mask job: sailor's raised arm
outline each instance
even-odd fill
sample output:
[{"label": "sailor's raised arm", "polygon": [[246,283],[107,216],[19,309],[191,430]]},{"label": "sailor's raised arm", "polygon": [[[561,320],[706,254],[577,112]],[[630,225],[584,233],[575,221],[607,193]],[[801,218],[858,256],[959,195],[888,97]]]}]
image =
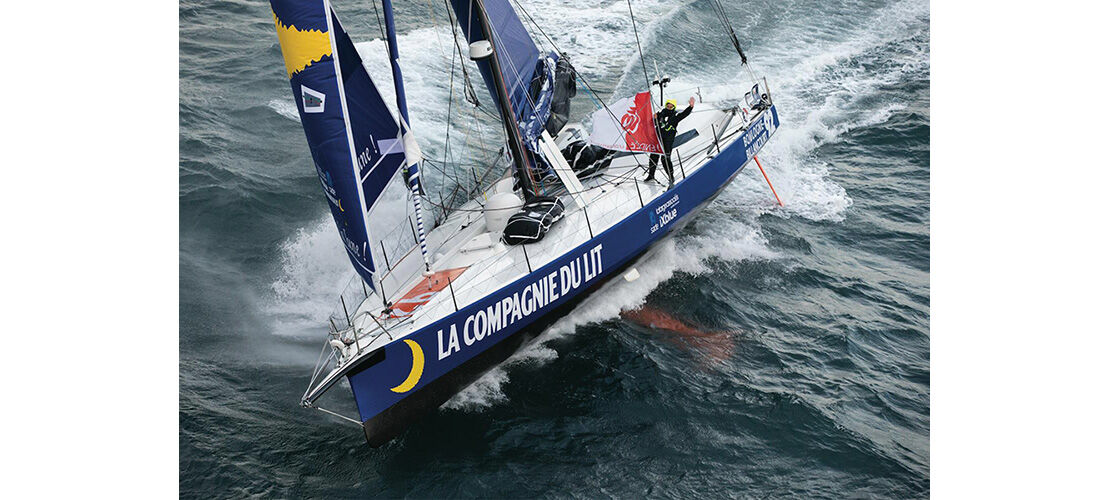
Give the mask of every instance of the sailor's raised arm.
[{"label": "sailor's raised arm", "polygon": [[692,96],[689,101],[689,106],[676,116],[676,122],[681,120],[688,116],[692,111],[695,101],[695,100]]}]

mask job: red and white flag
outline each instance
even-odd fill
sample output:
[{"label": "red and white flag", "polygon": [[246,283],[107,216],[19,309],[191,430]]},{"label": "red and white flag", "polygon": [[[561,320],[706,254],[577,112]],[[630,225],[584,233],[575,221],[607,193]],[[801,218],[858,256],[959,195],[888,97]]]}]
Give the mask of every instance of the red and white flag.
[{"label": "red and white flag", "polygon": [[606,108],[599,109],[592,114],[593,129],[589,139],[590,143],[607,149],[634,152],[662,153],[663,151],[656,133],[650,93],[646,91],[618,101]]}]

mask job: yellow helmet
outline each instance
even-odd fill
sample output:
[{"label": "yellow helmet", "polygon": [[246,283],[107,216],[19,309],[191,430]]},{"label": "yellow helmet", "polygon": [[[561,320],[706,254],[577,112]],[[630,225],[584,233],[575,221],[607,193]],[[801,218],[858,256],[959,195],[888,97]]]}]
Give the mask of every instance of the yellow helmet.
[{"label": "yellow helmet", "polygon": [[672,106],[677,107],[677,101],[674,99],[667,99],[665,103]]}]

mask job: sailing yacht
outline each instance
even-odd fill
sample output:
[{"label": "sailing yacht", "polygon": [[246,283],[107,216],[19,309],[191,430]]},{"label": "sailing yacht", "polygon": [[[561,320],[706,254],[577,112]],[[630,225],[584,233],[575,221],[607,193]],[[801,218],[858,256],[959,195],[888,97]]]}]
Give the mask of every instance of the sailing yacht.
[{"label": "sailing yacht", "polygon": [[[473,198],[436,214],[437,224],[424,225],[430,203],[421,179],[426,162],[410,125],[391,0],[380,1],[397,105],[388,107],[328,0],[271,0],[273,17],[295,101],[321,186],[357,279],[340,297],[341,313],[332,316],[326,341],[301,404],[359,424],[370,446],[381,446],[504,360],[610,279],[637,280],[636,261],[653,245],[690,222],[754,158],[780,124],[765,81],[738,88],[749,104],[718,109],[706,102],[679,124],[673,150],[674,186],[641,180],[651,152],[661,151],[653,123],[654,98],[649,89],[629,101],[629,107],[599,106],[589,126],[568,120],[569,101],[581,80],[561,51],[542,52],[509,0],[450,0],[451,13],[466,41],[466,52],[480,72],[504,131],[503,153],[490,165],[498,179],[476,189]],[[352,417],[321,407],[321,396],[345,380],[349,384],[359,416]],[[404,187],[407,213],[381,210],[381,200],[392,182]],[[607,149],[590,142],[608,115],[624,141]],[[744,66],[748,61],[727,26]],[[656,80],[660,100],[666,81]]]}]

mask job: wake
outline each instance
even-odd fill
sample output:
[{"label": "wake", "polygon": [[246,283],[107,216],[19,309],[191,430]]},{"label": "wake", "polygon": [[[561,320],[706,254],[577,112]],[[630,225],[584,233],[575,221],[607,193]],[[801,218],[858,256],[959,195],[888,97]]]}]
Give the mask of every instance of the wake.
[{"label": "wake", "polygon": [[[844,189],[831,178],[829,166],[813,153],[820,146],[834,142],[853,129],[883,122],[902,105],[882,100],[882,88],[905,76],[897,71],[876,74],[849,61],[905,37],[909,26],[928,30],[928,2],[901,2],[887,7],[860,21],[866,30],[843,29],[848,38],[821,44],[791,44],[805,25],[788,27],[762,42],[760,50],[778,45],[787,48],[759,54],[758,60],[779,64],[756,68],[766,72],[784,123],[760,156],[786,207],[778,207],[757,169],[745,169],[711,206],[697,216],[703,221],[658,244],[635,264],[642,277],[631,283],[617,277],[509,359],[450,400],[445,408],[475,412],[507,400],[502,389],[514,366],[547,364],[559,357],[546,343],[574,333],[580,326],[613,319],[640,307],[653,290],[679,272],[694,275],[713,272],[705,263],[712,259],[732,261],[779,258],[762,233],[760,216],[797,217],[815,221],[841,222],[853,203]],[[307,339],[322,337],[327,316],[335,305],[336,296],[353,274],[328,215],[322,214],[320,222],[297,232],[282,245],[280,270],[271,287],[275,334]],[[531,12],[563,49],[571,51],[574,64],[597,86],[607,81],[623,82],[641,71],[637,65],[619,67],[611,61],[626,61],[632,32],[621,28],[627,21],[627,12],[620,10],[624,3],[569,7],[553,2],[529,2]],[[449,55],[432,46],[442,41],[450,46],[450,31],[444,27],[419,29],[402,36],[401,46],[424,48],[406,51],[406,81],[416,130],[438,131],[418,135],[431,151],[443,147],[440,131],[447,117],[442,105],[451,91],[441,76],[449,69]],[[710,60],[711,73],[695,70],[673,76],[669,94],[684,97],[705,81],[743,81],[735,64]],[[377,40],[356,44],[386,101],[393,102],[384,46]],[[657,19],[644,29],[650,41],[665,28],[665,21],[689,5],[676,2],[641,2],[645,19]],[[744,93],[734,85],[700,86],[705,101],[729,101]],[[900,72],[928,71],[928,55],[906,53]],[[289,110],[273,102],[269,106],[285,117]],[[721,52],[720,58],[736,58],[735,53]],[[580,98],[575,115],[584,114]]]}]

